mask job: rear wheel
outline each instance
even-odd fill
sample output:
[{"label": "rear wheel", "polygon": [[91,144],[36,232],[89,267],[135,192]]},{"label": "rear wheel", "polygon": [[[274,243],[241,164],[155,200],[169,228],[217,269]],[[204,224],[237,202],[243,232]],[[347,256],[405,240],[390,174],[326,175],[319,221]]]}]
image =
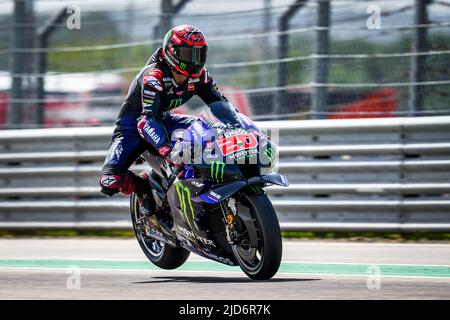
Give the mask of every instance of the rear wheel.
[{"label": "rear wheel", "polygon": [[273,277],[278,270],[281,262],[282,252],[282,240],[281,233],[277,216],[271,202],[264,193],[259,195],[245,195],[238,205],[238,209],[236,221],[241,234],[241,238],[238,244],[232,246],[234,255],[240,267],[251,279],[258,280],[267,280]]},{"label": "rear wheel", "polygon": [[180,247],[172,247],[164,242],[153,238],[147,235],[146,230],[149,226],[145,220],[147,218],[140,213],[137,196],[134,192],[130,198],[130,207],[132,223],[138,243],[146,256],[153,264],[163,269],[175,269],[181,266],[188,259],[190,252]]}]

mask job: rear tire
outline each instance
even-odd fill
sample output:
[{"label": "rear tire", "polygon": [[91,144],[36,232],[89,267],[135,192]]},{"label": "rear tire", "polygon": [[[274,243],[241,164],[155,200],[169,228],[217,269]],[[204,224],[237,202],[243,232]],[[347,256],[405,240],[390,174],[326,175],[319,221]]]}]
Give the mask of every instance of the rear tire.
[{"label": "rear tire", "polygon": [[247,207],[250,211],[251,218],[255,220],[253,224],[259,239],[259,243],[258,248],[245,247],[234,245],[232,246],[233,252],[241,268],[246,275],[252,279],[257,280],[267,280],[272,278],[278,270],[281,263],[282,253],[282,241],[281,232],[278,219],[275,211],[271,202],[264,193],[259,195],[245,195],[242,200],[242,204]]},{"label": "rear tire", "polygon": [[152,263],[161,268],[169,270],[178,268],[185,263],[189,256],[190,252],[181,247],[173,247],[153,238],[146,236],[140,226],[143,222],[138,223],[139,219],[143,217],[140,213],[137,196],[134,192],[130,198],[130,207],[132,223],[138,243],[146,256]]}]

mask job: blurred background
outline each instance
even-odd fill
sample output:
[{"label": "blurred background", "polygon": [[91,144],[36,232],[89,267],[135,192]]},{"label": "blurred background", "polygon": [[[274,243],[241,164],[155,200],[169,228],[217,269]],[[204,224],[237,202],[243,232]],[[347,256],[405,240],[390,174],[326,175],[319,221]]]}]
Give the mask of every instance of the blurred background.
[{"label": "blurred background", "polygon": [[[70,126],[108,126],[113,124],[130,82],[161,42],[162,37],[171,26],[187,23],[197,26],[206,34],[209,45],[208,67],[226,96],[243,112],[258,120],[359,118],[443,115],[450,114],[450,77],[448,64],[450,55],[450,0],[393,0],[375,1],[345,0],[227,0],[118,0],[114,1],[62,0],[0,0],[0,127],[4,129]],[[203,106],[201,100],[194,98],[176,112],[196,114]]]},{"label": "blurred background", "polygon": [[[450,0],[38,0],[0,0],[0,299],[31,298],[171,298],[300,299],[365,299],[449,299],[450,251]],[[235,274],[223,279],[224,269],[214,276],[211,268],[193,270],[197,274],[153,274],[154,281],[139,270],[149,267],[134,239],[129,196],[119,194],[109,199],[100,192],[99,179],[117,115],[131,82],[173,25],[194,24],[206,34],[209,46],[207,65],[225,96],[266,131],[279,146],[278,171],[289,179],[289,187],[268,186],[264,189],[275,208],[284,238],[317,239],[329,241],[284,241],[282,273],[288,272],[290,279],[250,285]],[[65,278],[73,266],[83,268],[83,290],[72,290]],[[173,112],[199,114],[206,107],[196,96]],[[35,239],[39,237],[115,236],[131,239]],[[150,169],[147,164],[130,166],[135,173]],[[379,285],[369,282],[383,275],[383,291]],[[106,273],[98,268],[130,270]],[[377,243],[341,243],[354,240]],[[57,276],[56,267],[66,274]],[[32,239],[5,239],[18,236]],[[55,273],[41,270],[52,267]]]},{"label": "blurred background", "polygon": [[[13,130],[0,130],[0,230],[19,229],[130,229],[129,198],[120,194],[109,200],[99,192],[98,178],[110,142],[114,123],[131,81],[159,45],[164,34],[173,26],[187,23],[197,26],[206,34],[209,45],[208,67],[225,95],[244,113],[250,115],[261,129],[275,129],[279,146],[279,172],[287,176],[291,184],[289,188],[270,187],[266,189],[277,211],[283,231],[352,232],[439,232],[450,238],[450,0],[399,0],[395,1],[325,0],[120,0],[110,1],[0,0],[0,128]],[[205,105],[196,97],[174,111],[196,115],[204,111]],[[139,172],[147,167],[134,165],[130,169]]]}]

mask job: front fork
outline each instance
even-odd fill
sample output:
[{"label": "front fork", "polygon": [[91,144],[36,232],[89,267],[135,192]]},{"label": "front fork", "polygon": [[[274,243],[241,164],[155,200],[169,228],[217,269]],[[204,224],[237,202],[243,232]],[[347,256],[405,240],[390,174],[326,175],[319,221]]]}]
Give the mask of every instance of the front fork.
[{"label": "front fork", "polygon": [[236,227],[235,218],[237,214],[236,201],[233,197],[231,197],[219,203],[220,205],[223,216],[222,219],[225,226],[226,235],[228,243],[233,245],[238,243],[241,237],[241,236]]}]

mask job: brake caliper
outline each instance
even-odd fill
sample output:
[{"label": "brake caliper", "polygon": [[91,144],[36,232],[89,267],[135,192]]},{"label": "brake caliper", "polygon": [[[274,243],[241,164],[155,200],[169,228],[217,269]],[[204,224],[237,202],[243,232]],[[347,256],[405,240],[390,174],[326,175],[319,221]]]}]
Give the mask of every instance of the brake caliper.
[{"label": "brake caliper", "polygon": [[226,233],[227,239],[230,244],[237,244],[242,236],[242,234],[237,230],[235,222],[235,217],[237,214],[236,204],[236,200],[234,198],[230,198],[226,201],[227,203],[227,207],[231,210],[227,210],[226,219]]}]

